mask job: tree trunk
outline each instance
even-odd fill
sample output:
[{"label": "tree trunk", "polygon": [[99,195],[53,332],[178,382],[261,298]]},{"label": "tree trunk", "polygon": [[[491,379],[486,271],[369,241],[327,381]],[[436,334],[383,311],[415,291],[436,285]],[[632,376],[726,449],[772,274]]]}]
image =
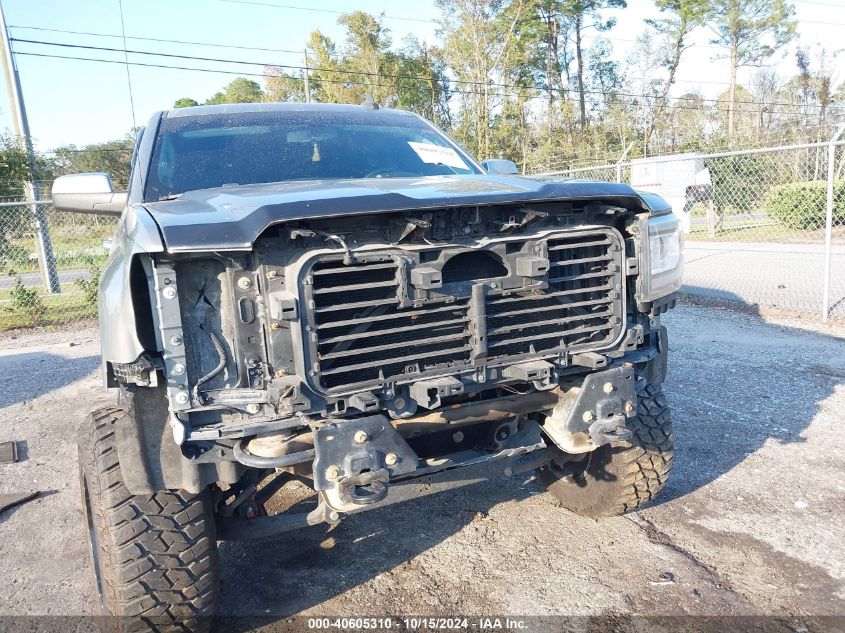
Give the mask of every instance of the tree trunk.
[{"label": "tree trunk", "polygon": [[683,50],[684,27],[682,26],[682,30],[675,42],[673,58],[669,70],[669,76],[660,96],[652,118],[646,132],[644,144],[647,149],[658,121],[665,107],[668,94],[674,82],[676,73],[679,66],[681,57]]},{"label": "tree trunk", "polygon": [[586,125],[586,110],[584,88],[584,72],[583,65],[582,42],[581,36],[582,28],[581,17],[580,15],[575,18],[576,49],[577,69],[577,77],[579,93],[580,117],[580,124],[583,129]]},{"label": "tree trunk", "polygon": [[730,142],[733,143],[735,132],[735,106],[736,96],[737,74],[737,43],[735,39],[731,42],[730,60],[731,68],[727,118],[728,136]]},{"label": "tree trunk", "polygon": [[548,129],[549,139],[553,138],[554,129],[553,66],[553,55],[556,54],[557,47],[555,41],[557,37],[556,21],[553,15],[550,15],[547,21],[547,40],[546,63],[546,77],[548,104]]},{"label": "tree trunk", "polygon": [[522,131],[521,135],[522,167],[521,171],[523,175],[527,173],[528,151],[528,142],[529,132],[527,123],[524,103],[519,103],[521,124]]}]

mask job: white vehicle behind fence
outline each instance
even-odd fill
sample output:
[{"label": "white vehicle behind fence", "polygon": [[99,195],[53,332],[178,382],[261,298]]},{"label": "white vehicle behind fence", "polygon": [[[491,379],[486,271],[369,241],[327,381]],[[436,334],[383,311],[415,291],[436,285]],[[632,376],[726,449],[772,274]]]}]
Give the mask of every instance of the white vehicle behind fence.
[{"label": "white vehicle behind fence", "polygon": [[716,206],[714,186],[711,181],[710,172],[705,163],[703,154],[698,153],[686,153],[649,158],[631,159],[631,170],[630,185],[636,189],[655,193],[661,196],[670,203],[674,212],[679,218],[685,233],[689,233],[691,226],[691,212],[694,203],[701,203],[705,206],[708,234],[713,235],[720,229],[721,217]]}]

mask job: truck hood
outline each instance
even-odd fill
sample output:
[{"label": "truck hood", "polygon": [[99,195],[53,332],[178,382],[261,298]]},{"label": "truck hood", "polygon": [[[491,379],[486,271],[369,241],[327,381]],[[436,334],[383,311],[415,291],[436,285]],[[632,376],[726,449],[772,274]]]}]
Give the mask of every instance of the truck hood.
[{"label": "truck hood", "polygon": [[256,185],[228,186],[184,193],[178,199],[142,204],[156,221],[169,252],[224,250],[248,250],[259,235],[271,224],[296,220],[459,206],[541,202],[560,200],[600,200],[626,207],[659,212],[662,200],[653,194],[638,193],[626,184],[570,180],[554,182],[517,177],[475,175],[318,181],[297,181]]}]

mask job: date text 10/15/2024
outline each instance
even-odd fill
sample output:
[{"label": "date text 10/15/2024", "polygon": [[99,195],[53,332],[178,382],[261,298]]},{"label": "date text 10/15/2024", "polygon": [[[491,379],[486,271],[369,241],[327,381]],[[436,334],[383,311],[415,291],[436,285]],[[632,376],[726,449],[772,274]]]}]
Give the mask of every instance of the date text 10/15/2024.
[{"label": "date text 10/15/2024", "polygon": [[307,619],[307,628],[313,630],[367,631],[398,630],[407,631],[466,630],[491,631],[499,630],[526,631],[529,625],[523,620],[518,618],[502,617],[459,617],[405,617],[401,618],[379,617],[319,617]]}]

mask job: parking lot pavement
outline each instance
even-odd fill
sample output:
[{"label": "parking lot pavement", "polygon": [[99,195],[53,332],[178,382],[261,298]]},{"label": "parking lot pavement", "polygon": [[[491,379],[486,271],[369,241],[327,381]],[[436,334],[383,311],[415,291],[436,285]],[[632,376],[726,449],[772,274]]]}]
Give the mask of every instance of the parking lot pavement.
[{"label": "parking lot pavement", "polygon": [[[813,244],[716,242],[688,240],[685,245],[684,292],[697,297],[752,304],[816,316],[822,312],[824,269],[824,243]],[[830,297],[831,315],[838,318],[845,318],[845,244],[834,244],[832,248],[831,267],[831,293]]]},{"label": "parking lot pavement", "polygon": [[[223,614],[255,616],[266,631],[284,628],[287,615],[523,615],[570,614],[777,615],[795,631],[820,629],[816,617],[845,614],[845,344],[845,331],[796,321],[765,322],[755,316],[685,305],[664,317],[670,331],[670,374],[665,388],[673,409],[677,447],[673,477],[659,503],[629,516],[595,521],[568,514],[531,478],[487,482],[351,517],[329,534],[317,528],[268,541],[221,545]],[[78,494],[75,432],[87,410],[98,402],[114,402],[99,386],[96,333],[91,329],[68,333],[29,333],[0,341],[0,439],[25,440],[24,462],[0,466],[0,494],[38,489],[48,494],[0,516],[0,614],[85,614],[93,608]],[[250,622],[222,620],[216,630],[250,630]]]},{"label": "parking lot pavement", "polygon": [[[28,272],[15,275],[15,277],[9,276],[0,276],[0,290],[7,290],[13,287],[15,282],[16,277],[20,277],[23,284],[29,287],[36,287],[40,286],[44,283],[40,272]],[[86,268],[75,268],[77,269],[58,270],[57,274],[60,284],[70,284],[79,279],[90,279],[91,275],[90,270]]]}]

